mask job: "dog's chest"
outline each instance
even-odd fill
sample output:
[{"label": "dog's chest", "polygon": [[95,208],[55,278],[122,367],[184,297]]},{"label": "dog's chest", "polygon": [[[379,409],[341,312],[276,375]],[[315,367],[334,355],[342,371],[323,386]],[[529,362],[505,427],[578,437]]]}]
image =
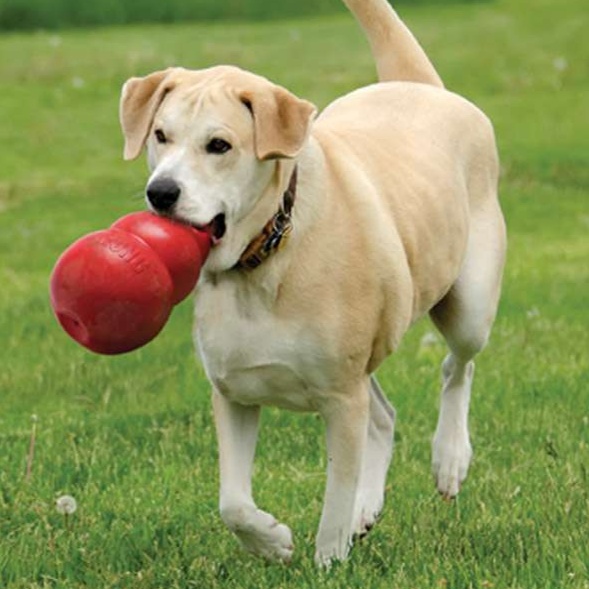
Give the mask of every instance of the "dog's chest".
[{"label": "dog's chest", "polygon": [[274,405],[290,409],[306,411],[316,410],[317,392],[324,389],[329,378],[329,363],[323,356],[321,343],[314,330],[303,329],[296,321],[277,317],[263,299],[253,296],[243,296],[230,287],[205,288],[198,293],[196,304],[196,338],[198,350],[209,379],[220,393],[232,400],[244,404]]}]

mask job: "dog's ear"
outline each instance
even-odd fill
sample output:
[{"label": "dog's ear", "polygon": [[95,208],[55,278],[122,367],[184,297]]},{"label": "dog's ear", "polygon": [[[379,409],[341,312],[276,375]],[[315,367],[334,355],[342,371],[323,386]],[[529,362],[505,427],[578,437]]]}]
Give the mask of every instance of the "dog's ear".
[{"label": "dog's ear", "polygon": [[258,159],[263,160],[278,158],[293,158],[298,154],[307,139],[316,108],[312,103],[297,97],[282,87],[272,84],[268,86],[264,85],[258,88],[245,90],[240,93],[240,100],[251,110],[254,120],[255,148]]},{"label": "dog's ear", "polygon": [[120,121],[125,141],[124,152],[124,159],[128,160],[135,159],[140,154],[145,143],[156,112],[168,92],[173,89],[174,85],[171,74],[175,68],[170,68],[166,70],[156,72],[142,78],[131,78],[123,85],[120,103]]}]

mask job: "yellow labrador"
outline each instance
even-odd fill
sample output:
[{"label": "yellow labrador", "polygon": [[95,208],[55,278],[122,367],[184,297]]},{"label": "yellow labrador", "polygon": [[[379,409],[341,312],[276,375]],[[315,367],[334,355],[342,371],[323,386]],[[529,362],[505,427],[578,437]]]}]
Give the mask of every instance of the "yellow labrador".
[{"label": "yellow labrador", "polygon": [[196,71],[174,68],[127,81],[122,91],[121,118],[127,159],[136,158],[146,145],[151,174],[146,191],[151,209],[209,231],[214,244],[196,291],[196,345],[212,386],[220,459],[220,515],[248,551],[271,559],[288,560],[294,548],[289,528],[255,505],[250,484],[261,405],[269,404],[295,410],[320,412],[327,425],[328,469],[324,505],[316,542],[316,559],[319,565],[347,557],[353,537],[369,530],[382,510],[386,475],[392,454],[395,412],[379,388],[373,372],[396,347],[411,324],[428,312],[448,343],[450,352],[443,364],[443,386],[439,419],[433,442],[433,471],[440,494],[453,498],[466,475],[471,457],[467,418],[475,356],[487,342],[498,304],[506,241],[504,223],[497,198],[498,162],[492,126],[486,116],[469,102],[446,89],[420,46],[385,0],[344,0],[369,37],[380,81],[338,99],[317,116],[313,105],[266,79],[234,67],[222,66]]}]

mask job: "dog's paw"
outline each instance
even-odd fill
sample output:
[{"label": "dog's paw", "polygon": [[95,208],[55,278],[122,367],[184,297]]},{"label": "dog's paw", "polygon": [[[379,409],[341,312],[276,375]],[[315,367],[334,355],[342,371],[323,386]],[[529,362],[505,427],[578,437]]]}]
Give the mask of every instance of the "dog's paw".
[{"label": "dog's paw", "polygon": [[280,523],[270,514],[253,507],[240,521],[233,521],[230,526],[246,551],[271,561],[290,562],[294,549],[291,530],[285,525]]},{"label": "dog's paw", "polygon": [[349,528],[336,526],[336,527],[320,529],[316,541],[315,563],[319,567],[329,569],[333,563],[344,561],[348,556],[352,546],[353,540],[353,536],[352,532]]},{"label": "dog's paw", "polygon": [[329,570],[334,565],[345,560],[348,556],[351,549],[352,543],[351,538],[345,547],[337,546],[328,547],[326,546],[316,549],[314,560],[317,567],[325,570]]},{"label": "dog's paw", "polygon": [[361,518],[357,522],[355,526],[353,536],[354,540],[360,540],[364,538],[372,529],[376,523],[380,516],[380,512],[363,512]]},{"label": "dog's paw", "polygon": [[432,469],[437,488],[441,495],[448,500],[454,497],[459,493],[461,484],[466,478],[472,455],[472,449],[467,432],[460,433],[454,432],[449,434],[437,431],[434,437],[433,446]]},{"label": "dog's paw", "polygon": [[371,492],[362,492],[359,497],[354,518],[353,539],[361,539],[366,536],[376,523],[382,511],[384,502],[384,493],[372,490]]}]

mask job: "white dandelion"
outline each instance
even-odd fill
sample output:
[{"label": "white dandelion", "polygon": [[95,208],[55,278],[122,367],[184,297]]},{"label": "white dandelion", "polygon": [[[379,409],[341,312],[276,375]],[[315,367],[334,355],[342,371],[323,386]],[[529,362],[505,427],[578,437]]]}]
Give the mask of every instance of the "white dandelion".
[{"label": "white dandelion", "polygon": [[78,90],[83,89],[86,83],[84,79],[78,76],[76,76],[71,79],[71,84],[74,89]]},{"label": "white dandelion", "polygon": [[540,316],[540,310],[535,306],[532,307],[526,311],[526,315],[529,320],[535,319]]},{"label": "white dandelion", "polygon": [[438,345],[440,341],[437,335],[431,331],[427,331],[423,336],[420,341],[420,349],[432,347]]},{"label": "white dandelion", "polygon": [[67,495],[63,495],[56,500],[56,508],[58,512],[66,516],[74,514],[77,509],[77,503],[74,497]]},{"label": "white dandelion", "polygon": [[50,37],[49,36],[48,43],[52,48],[57,48],[61,46],[62,44],[62,39],[59,35],[55,35]]},{"label": "white dandelion", "polygon": [[564,57],[560,56],[553,59],[553,65],[554,69],[558,72],[564,72],[568,67],[568,60]]}]

